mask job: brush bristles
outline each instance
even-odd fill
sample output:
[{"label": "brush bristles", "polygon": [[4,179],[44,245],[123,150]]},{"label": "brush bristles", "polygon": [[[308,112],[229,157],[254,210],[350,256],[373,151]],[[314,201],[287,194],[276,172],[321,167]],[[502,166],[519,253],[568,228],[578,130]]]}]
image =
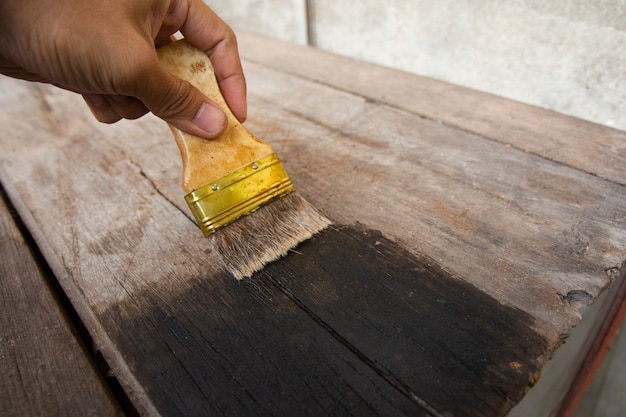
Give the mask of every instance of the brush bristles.
[{"label": "brush bristles", "polygon": [[265,265],[287,254],[288,251],[330,225],[330,221],[319,212],[295,191],[264,206],[252,213],[219,230],[209,237],[215,248],[220,254],[226,269],[238,279],[249,277],[255,272],[262,269]]}]

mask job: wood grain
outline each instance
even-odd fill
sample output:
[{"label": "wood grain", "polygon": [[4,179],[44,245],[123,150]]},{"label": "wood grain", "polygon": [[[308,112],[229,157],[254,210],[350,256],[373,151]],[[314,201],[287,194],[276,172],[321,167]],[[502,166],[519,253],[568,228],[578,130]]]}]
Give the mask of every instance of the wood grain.
[{"label": "wood grain", "polygon": [[[27,154],[4,161],[4,165],[24,174],[25,182],[15,181],[16,193],[25,197],[26,205],[41,199],[48,204],[32,212],[28,227],[39,231],[38,244],[57,261],[52,267],[93,333],[95,342],[139,411],[146,415],[355,415],[426,415],[422,407],[389,384],[348,349],[328,336],[327,332],[283,295],[276,286],[266,286],[252,280],[240,283],[221,269],[217,257],[192,221],[162,195],[121,149],[112,148],[107,140],[88,140],[78,135],[72,138],[46,129],[49,134],[38,145],[26,138],[31,148]],[[55,111],[51,118],[72,125],[62,103],[63,98],[55,99]],[[66,96],[73,103],[75,97]]]},{"label": "wood grain", "polygon": [[595,297],[622,268],[626,246],[624,186],[520,150],[421,117],[316,83],[303,81],[299,78],[249,64],[249,82],[253,93],[250,100],[257,110],[257,116],[249,121],[250,129],[262,137],[275,137],[275,145],[301,193],[332,220],[346,224],[358,221],[378,229],[416,255],[427,254],[452,272],[462,277],[503,302],[530,312],[542,323],[553,328],[552,338],[564,334],[579,318],[577,308]]},{"label": "wood grain", "polygon": [[[350,224],[356,220],[379,229],[415,254],[427,254],[455,273],[502,301],[532,312],[556,344],[579,319],[578,308],[593,299],[621,270],[625,252],[624,209],[624,187],[578,170],[514,148],[387,106],[299,77],[247,63],[252,113],[247,127],[258,136],[269,140],[279,154],[301,194],[335,222]],[[177,182],[170,173],[180,171],[179,162],[170,157],[172,146],[157,123],[145,123],[134,133],[104,135],[119,139],[116,146],[127,147],[125,135],[153,136],[148,143],[134,141],[133,158],[159,190],[182,209],[184,205]],[[160,152],[146,153],[157,146]],[[393,216],[387,209],[393,203]],[[532,296],[518,297],[530,291]]]},{"label": "wood grain", "polygon": [[281,72],[290,73],[376,102],[407,111],[439,123],[447,124],[490,140],[564,164],[623,185],[626,184],[626,132],[571,117],[565,117],[558,113],[432,79],[417,76],[404,72],[310,48],[303,54],[300,46],[242,31],[237,34],[243,59]]},{"label": "wood grain", "polygon": [[504,416],[536,381],[547,342],[532,329],[534,319],[522,311],[505,306],[476,288],[440,269],[434,260],[426,258],[418,259],[377,231],[357,226],[336,226],[301,245],[296,255],[287,257],[267,266],[262,274],[278,285],[346,345],[359,352],[363,360],[395,386],[413,398],[418,398],[442,415],[467,415]]},{"label": "wood grain", "polygon": [[5,202],[4,192],[0,189],[0,299],[2,310],[0,320],[0,416],[119,416],[119,409],[100,376],[93,367],[75,335],[55,296],[48,285],[43,271],[39,269]]},{"label": "wood grain", "polygon": [[[137,408],[145,414],[342,415],[503,415],[534,381],[539,368],[580,319],[579,308],[592,302],[623,269],[626,258],[626,186],[612,178],[621,168],[603,168],[592,152],[587,167],[525,150],[496,129],[488,135],[451,122],[418,114],[409,103],[389,103],[368,97],[368,92],[386,85],[369,66],[322,56],[308,49],[297,49],[297,56],[309,64],[318,59],[325,72],[352,73],[359,91],[351,92],[335,74],[321,82],[301,68],[303,76],[254,58],[245,62],[250,94],[248,129],[274,146],[300,193],[339,226],[332,230],[336,247],[320,236],[252,279],[238,283],[223,271],[218,258],[189,217],[180,187],[181,166],[176,147],[165,124],[153,117],[107,126],[96,124],[78,97],[50,87],[0,80],[0,92],[11,99],[0,102],[0,120],[12,133],[0,137],[2,181],[11,185],[30,230],[111,367]],[[564,128],[554,133],[566,154],[584,152],[565,134],[580,124],[576,119],[553,115]],[[454,106],[469,111],[483,96],[465,89]],[[589,142],[624,144],[621,134],[593,127],[600,137]],[[520,105],[518,117],[531,120],[537,110]],[[408,90],[423,81],[407,76],[403,80]],[[536,133],[540,139],[546,132],[539,123]],[[506,113],[501,120],[512,129]]]}]

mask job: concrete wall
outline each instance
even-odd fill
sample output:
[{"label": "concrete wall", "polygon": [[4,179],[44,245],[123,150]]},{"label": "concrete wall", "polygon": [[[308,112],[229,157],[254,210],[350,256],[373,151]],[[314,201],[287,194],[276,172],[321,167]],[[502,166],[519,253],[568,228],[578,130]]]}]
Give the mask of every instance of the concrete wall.
[{"label": "concrete wall", "polygon": [[235,29],[242,29],[302,44],[307,44],[307,17],[305,0],[204,0],[208,5]]},{"label": "concrete wall", "polygon": [[233,28],[253,31],[300,43],[311,43],[323,49],[511,98],[621,129],[626,130],[626,0],[386,0],[229,0],[206,0]]}]

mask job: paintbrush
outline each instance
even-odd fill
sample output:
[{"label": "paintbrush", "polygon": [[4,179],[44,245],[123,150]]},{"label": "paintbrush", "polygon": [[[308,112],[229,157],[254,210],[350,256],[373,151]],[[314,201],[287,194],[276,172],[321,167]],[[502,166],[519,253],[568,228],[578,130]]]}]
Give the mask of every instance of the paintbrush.
[{"label": "paintbrush", "polygon": [[328,226],[331,222],[320,213],[297,192],[278,157],[272,150],[271,146],[252,135],[233,115],[221,94],[211,63],[207,55],[184,40],[179,40],[158,49],[158,56],[165,68],[178,77],[189,82],[220,106],[227,116],[228,126],[223,134],[214,139],[204,139],[186,133],[170,125],[181,154],[183,165],[182,188],[186,195],[185,199],[202,232],[209,238],[222,259],[227,270],[238,279],[250,276],[267,264],[286,254],[291,249]]}]

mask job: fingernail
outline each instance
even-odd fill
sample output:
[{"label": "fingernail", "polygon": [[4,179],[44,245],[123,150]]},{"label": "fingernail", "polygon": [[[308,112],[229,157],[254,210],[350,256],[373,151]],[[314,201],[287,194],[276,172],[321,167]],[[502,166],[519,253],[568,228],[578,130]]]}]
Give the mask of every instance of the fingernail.
[{"label": "fingernail", "polygon": [[219,134],[224,128],[226,124],[226,116],[223,111],[214,105],[205,102],[200,107],[193,120],[196,125],[211,135]]}]

